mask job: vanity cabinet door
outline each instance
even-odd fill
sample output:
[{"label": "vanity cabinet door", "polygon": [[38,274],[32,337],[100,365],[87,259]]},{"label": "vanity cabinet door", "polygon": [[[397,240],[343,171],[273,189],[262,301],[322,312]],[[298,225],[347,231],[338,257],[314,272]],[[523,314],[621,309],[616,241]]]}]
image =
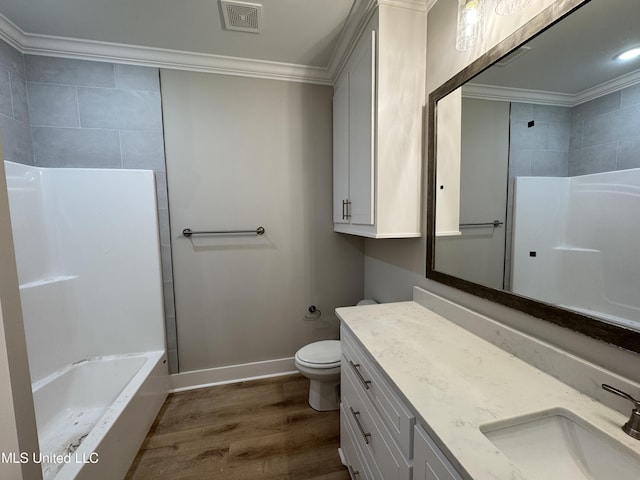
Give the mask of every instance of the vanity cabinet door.
[{"label": "vanity cabinet door", "polygon": [[414,439],[414,465],[413,469],[414,473],[413,480],[462,480],[462,478],[457,472],[428,434],[419,426],[415,426]]},{"label": "vanity cabinet door", "polygon": [[357,379],[356,386],[361,395],[369,400],[405,457],[410,459],[412,455],[413,426],[415,425],[415,417],[394,392],[392,387],[381,375],[365,353],[357,344],[355,338],[343,327],[341,331],[342,349],[342,365]]},{"label": "vanity cabinet door", "polygon": [[356,380],[348,370],[343,370],[342,383],[342,409],[352,430],[356,435],[356,445],[362,450],[364,463],[368,465],[375,480],[411,480],[411,466],[407,459],[403,456],[399,449],[366,398],[360,397],[355,384]]},{"label": "vanity cabinet door", "polygon": [[359,447],[357,434],[352,427],[349,419],[350,411],[342,403],[340,411],[340,449],[342,453],[343,461],[348,470],[352,480],[374,480],[374,477],[370,470],[369,465],[365,458],[361,448]]}]

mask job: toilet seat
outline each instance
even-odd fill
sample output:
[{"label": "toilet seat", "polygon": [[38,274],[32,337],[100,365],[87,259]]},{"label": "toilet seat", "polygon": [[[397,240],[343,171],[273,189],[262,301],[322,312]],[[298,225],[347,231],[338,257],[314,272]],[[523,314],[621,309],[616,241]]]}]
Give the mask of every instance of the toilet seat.
[{"label": "toilet seat", "polygon": [[340,366],[341,350],[339,340],[326,340],[312,343],[301,348],[295,355],[295,360],[301,365],[309,368],[322,369],[328,369]]}]

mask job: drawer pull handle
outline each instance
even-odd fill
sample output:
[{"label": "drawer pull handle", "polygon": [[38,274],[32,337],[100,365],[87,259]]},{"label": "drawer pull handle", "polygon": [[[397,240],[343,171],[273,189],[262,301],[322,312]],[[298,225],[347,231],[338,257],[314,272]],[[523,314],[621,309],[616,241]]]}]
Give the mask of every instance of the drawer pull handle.
[{"label": "drawer pull handle", "polygon": [[352,415],[359,429],[361,434],[364,439],[366,444],[369,444],[369,438],[372,436],[371,433],[366,433],[363,428],[360,422],[358,417],[361,413],[358,411],[354,411],[352,407],[349,407]]},{"label": "drawer pull handle", "polygon": [[355,477],[360,475],[360,472],[353,469],[351,465],[350,465],[347,467],[351,478],[354,479]]},{"label": "drawer pull handle", "polygon": [[353,361],[349,360],[349,362],[351,366],[362,385],[365,389],[370,389],[371,380],[366,380],[362,375],[358,368],[361,364],[355,364]]}]

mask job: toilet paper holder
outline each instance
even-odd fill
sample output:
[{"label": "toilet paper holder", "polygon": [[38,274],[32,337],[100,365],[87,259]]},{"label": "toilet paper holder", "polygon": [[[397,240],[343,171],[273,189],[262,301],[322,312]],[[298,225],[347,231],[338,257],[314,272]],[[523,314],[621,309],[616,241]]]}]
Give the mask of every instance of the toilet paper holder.
[{"label": "toilet paper holder", "polygon": [[320,310],[314,305],[310,305],[307,310],[308,310],[308,314],[305,314],[305,319],[310,320],[316,319],[320,318],[322,314]]}]

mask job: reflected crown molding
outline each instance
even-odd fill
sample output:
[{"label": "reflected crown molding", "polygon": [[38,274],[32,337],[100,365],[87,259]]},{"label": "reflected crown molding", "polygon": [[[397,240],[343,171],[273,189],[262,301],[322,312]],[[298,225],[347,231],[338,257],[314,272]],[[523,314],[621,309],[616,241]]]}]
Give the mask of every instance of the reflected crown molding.
[{"label": "reflected crown molding", "polygon": [[569,94],[554,92],[532,90],[470,83],[463,87],[463,97],[488,100],[538,104],[568,107],[573,107],[631,86],[640,82],[640,70],[638,70],[575,94]]},{"label": "reflected crown molding", "polygon": [[478,84],[466,84],[462,90],[462,97],[467,98],[512,102],[540,104],[569,107],[573,106],[574,99],[574,95],[533,90]]},{"label": "reflected crown molding", "polygon": [[171,69],[307,83],[325,85],[333,85],[352,49],[359,34],[377,6],[381,4],[421,11],[426,11],[434,5],[437,0],[354,0],[351,10],[346,20],[337,44],[326,67],[321,67],[227,56],[88,40],[27,33],[0,13],[0,38],[23,54],[50,56],[87,60],[110,62]]}]

